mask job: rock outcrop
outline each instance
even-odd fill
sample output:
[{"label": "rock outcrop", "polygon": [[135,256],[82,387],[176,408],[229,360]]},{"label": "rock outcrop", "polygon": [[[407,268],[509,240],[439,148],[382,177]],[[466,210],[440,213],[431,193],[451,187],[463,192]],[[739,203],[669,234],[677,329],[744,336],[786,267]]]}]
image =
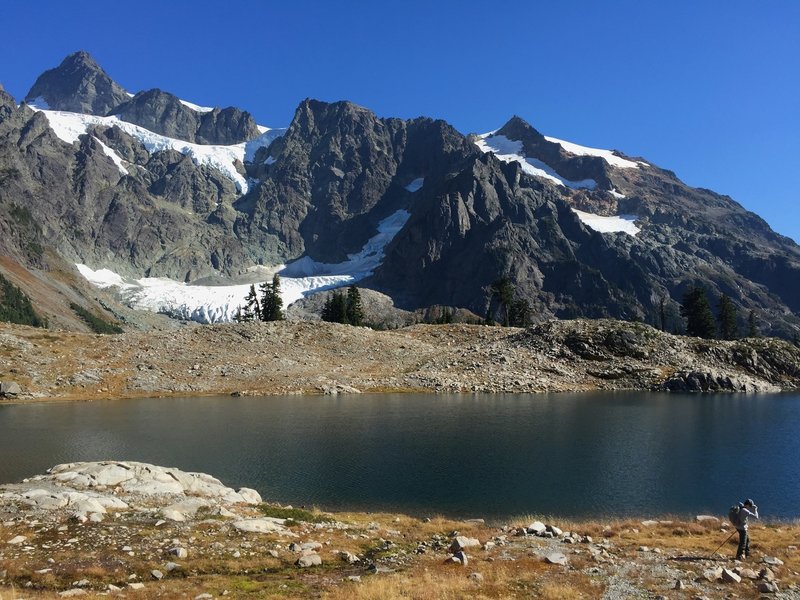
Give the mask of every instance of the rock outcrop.
[{"label": "rock outcrop", "polygon": [[40,75],[26,96],[24,101],[31,102],[41,97],[51,109],[89,114],[104,115],[122,103],[129,99],[128,93],[104,71],[86,51],[80,51],[66,57],[58,67],[49,70]]}]

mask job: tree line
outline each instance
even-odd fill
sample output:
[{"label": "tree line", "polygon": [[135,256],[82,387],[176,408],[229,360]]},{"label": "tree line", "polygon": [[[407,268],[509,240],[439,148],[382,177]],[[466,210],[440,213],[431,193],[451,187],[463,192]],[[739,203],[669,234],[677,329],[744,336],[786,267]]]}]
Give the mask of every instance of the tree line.
[{"label": "tree line", "polygon": [[[713,314],[705,288],[698,286],[692,286],[683,294],[680,313],[686,320],[686,335],[708,339],[718,338],[725,340],[732,340],[740,337],[737,309],[729,296],[723,293],[720,297],[717,307],[717,315]],[[745,333],[747,337],[755,337],[759,334],[754,311],[750,310],[748,317]],[[662,326],[663,324],[663,302],[662,304]]]}]

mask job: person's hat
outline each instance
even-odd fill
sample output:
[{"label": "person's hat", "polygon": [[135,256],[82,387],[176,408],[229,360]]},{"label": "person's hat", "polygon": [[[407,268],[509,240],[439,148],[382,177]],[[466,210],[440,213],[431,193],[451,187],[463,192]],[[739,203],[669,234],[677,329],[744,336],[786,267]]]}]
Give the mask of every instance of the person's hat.
[{"label": "person's hat", "polygon": [[753,500],[748,498],[744,501],[744,505],[755,506],[754,502]]}]

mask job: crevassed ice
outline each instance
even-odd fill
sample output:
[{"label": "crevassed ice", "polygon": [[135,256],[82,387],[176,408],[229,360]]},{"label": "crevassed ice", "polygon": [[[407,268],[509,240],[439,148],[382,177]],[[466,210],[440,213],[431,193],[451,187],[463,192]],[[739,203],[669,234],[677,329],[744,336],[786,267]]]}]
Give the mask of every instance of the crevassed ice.
[{"label": "crevassed ice", "polygon": [[[78,270],[89,282],[101,288],[116,287],[124,301],[133,308],[163,313],[173,317],[205,323],[224,322],[233,320],[238,307],[244,303],[250,284],[219,286],[199,286],[164,278],[125,278],[107,269],[94,270],[84,264],[77,264]],[[410,214],[404,210],[399,210],[380,222],[376,235],[369,239],[360,252],[348,256],[348,260],[335,264],[315,262],[306,257],[288,265],[278,271],[281,275],[281,297],[285,307],[310,293],[348,285],[370,275],[383,260],[385,247],[408,221]]]}]

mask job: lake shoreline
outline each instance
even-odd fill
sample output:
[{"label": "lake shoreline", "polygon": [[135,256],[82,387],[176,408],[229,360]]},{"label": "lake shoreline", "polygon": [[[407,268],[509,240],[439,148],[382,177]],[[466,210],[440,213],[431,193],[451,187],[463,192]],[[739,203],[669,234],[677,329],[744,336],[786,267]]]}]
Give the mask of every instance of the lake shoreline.
[{"label": "lake shoreline", "polygon": [[524,515],[497,524],[479,519],[417,518],[399,513],[323,512],[264,502],[253,490],[224,488],[214,477],[137,463],[104,462],[62,465],[49,475],[33,477],[24,485],[0,485],[0,595],[23,589],[27,598],[49,598],[131,592],[142,598],[190,596],[321,598],[325,599],[436,597],[570,598],[682,597],[676,589],[714,600],[736,594],[746,598],[769,592],[782,599],[800,595],[800,558],[795,541],[800,537],[800,523],[755,522],[751,526],[753,556],[745,562],[734,561],[736,536],[724,517],[698,515],[692,519],[661,518],[577,519]]},{"label": "lake shoreline", "polygon": [[397,330],[381,331],[322,322],[287,322],[189,326],[173,331],[131,332],[113,336],[51,331],[7,324],[0,325],[1,358],[0,378],[20,385],[21,393],[0,403],[83,401],[153,397],[228,395],[249,396],[380,393],[549,393],[606,390],[653,390],[762,393],[800,389],[800,348],[773,338],[754,338],[727,342],[672,335],[642,324],[607,320],[550,321],[528,329],[465,325],[417,325]]}]

